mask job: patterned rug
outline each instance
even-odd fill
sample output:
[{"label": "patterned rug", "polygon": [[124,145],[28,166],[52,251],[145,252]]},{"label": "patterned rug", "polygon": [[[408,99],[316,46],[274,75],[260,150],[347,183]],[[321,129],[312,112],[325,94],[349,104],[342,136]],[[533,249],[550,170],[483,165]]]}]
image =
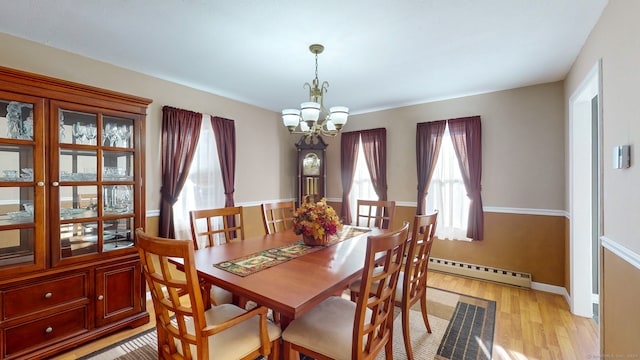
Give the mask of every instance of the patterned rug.
[{"label": "patterned rug", "polygon": [[275,248],[265,250],[233,260],[219,263],[212,265],[218,268],[242,277],[247,276],[298,257],[308,253],[316,251],[335,244],[355,236],[371,231],[370,229],[351,226],[344,226],[337,234],[331,237],[328,245],[320,246],[313,246],[305,245],[302,239],[294,243]]},{"label": "patterned rug", "polygon": [[[427,333],[420,311],[419,303],[413,306],[409,317],[411,341],[415,359],[453,360],[464,359],[491,359],[494,329],[496,303],[494,301],[477,298],[429,287],[427,294],[429,322],[432,330],[431,334]],[[81,360],[136,360],[157,359],[157,339],[155,329],[151,329],[100,350],[81,358]],[[397,360],[407,359],[402,332],[400,310],[396,307],[396,317],[394,323],[393,348],[393,358]],[[375,360],[381,360],[385,358],[384,351]],[[312,360],[304,355],[301,359]]]}]

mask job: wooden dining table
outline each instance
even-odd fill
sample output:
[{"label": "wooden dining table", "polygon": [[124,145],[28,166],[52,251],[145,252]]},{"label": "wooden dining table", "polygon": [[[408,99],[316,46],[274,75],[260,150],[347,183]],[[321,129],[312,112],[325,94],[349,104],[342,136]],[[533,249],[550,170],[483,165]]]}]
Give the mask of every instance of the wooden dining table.
[{"label": "wooden dining table", "polygon": [[[261,251],[276,248],[294,243],[303,238],[290,230],[246,239],[195,251],[195,266],[200,278],[216,286],[223,288],[244,299],[250,300],[269,308],[280,315],[280,326],[284,329],[291,322],[330,296],[341,294],[351,282],[361,277],[366,255],[367,236],[380,234],[385,230],[373,229],[369,232],[357,235],[334,244],[289,260],[246,276],[240,276],[214,266],[219,263],[236,259],[257,253]],[[173,261],[180,267],[180,261]]]}]

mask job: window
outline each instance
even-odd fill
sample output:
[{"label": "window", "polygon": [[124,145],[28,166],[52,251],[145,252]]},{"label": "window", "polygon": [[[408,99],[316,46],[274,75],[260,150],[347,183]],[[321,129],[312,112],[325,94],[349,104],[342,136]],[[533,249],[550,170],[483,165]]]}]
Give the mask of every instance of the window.
[{"label": "window", "polygon": [[470,201],[468,197],[459,167],[458,161],[447,125],[444,132],[441,146],[436,165],[426,199],[426,208],[428,213],[431,209],[439,209],[436,236],[441,239],[472,240],[466,237]]},{"label": "window", "polygon": [[173,207],[176,239],[191,239],[191,235],[189,217],[189,211],[196,209],[216,208],[224,207],[225,201],[224,189],[221,170],[218,155],[215,138],[210,119],[208,115],[203,115],[201,130],[193,161],[189,170],[189,176],[181,192],[177,201]]},{"label": "window", "polygon": [[352,187],[349,195],[350,197],[350,208],[351,214],[355,216],[357,213],[357,199],[374,200],[378,200],[378,196],[376,193],[372,183],[368,167],[365,158],[361,138],[359,141],[359,147],[356,163],[356,170],[354,174]]}]

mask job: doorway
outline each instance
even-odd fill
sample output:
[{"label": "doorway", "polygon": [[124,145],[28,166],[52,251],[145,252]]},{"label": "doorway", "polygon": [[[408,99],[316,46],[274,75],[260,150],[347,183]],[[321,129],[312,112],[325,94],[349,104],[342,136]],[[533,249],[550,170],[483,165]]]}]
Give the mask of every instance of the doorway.
[{"label": "doorway", "polygon": [[599,239],[601,232],[601,158],[602,154],[601,147],[601,61],[597,62],[571,97],[569,103],[569,114],[570,120],[569,131],[570,151],[569,168],[570,231],[570,304],[572,313],[580,316],[597,318],[599,306]]}]

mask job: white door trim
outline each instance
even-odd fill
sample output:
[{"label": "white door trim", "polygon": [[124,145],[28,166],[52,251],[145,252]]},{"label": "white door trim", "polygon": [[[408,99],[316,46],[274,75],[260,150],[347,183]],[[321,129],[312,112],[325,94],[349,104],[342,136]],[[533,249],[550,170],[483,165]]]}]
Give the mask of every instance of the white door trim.
[{"label": "white door trim", "polygon": [[592,172],[600,170],[593,168],[592,148],[598,144],[592,144],[592,136],[591,99],[598,94],[600,117],[602,100],[601,91],[601,61],[598,61],[585,77],[580,85],[571,96],[569,102],[569,175],[570,229],[570,304],[571,312],[578,316],[593,317],[592,288],[592,240],[593,212],[599,210],[593,208],[593,189]]}]

